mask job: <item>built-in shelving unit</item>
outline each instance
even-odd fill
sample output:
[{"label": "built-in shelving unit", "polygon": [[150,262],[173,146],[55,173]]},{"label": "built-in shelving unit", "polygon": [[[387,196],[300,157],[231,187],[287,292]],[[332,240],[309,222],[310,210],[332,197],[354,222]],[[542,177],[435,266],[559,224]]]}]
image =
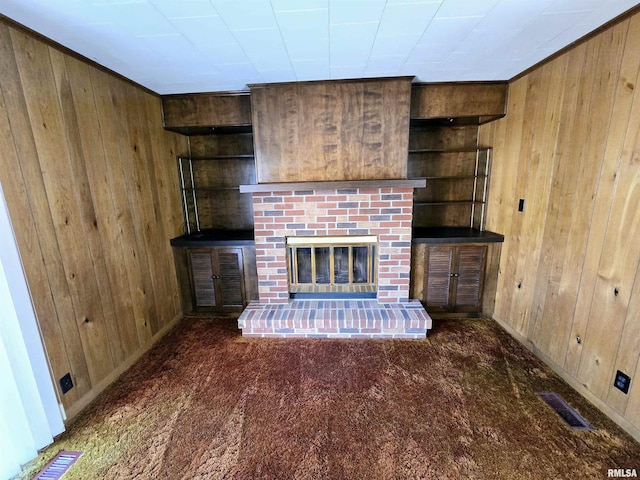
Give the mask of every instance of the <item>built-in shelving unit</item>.
[{"label": "built-in shelving unit", "polygon": [[462,149],[432,148],[409,149],[408,174],[410,178],[423,178],[427,181],[425,187],[416,189],[414,195],[414,225],[419,227],[442,226],[464,226],[484,230],[484,224],[486,200],[488,188],[491,148],[466,148]]},{"label": "built-in shelving unit", "polygon": [[229,229],[236,230],[251,229],[253,224],[251,198],[249,194],[241,193],[239,186],[243,184],[254,184],[256,180],[254,154],[243,154],[231,155],[225,154],[202,157],[178,157],[178,168],[181,188],[185,227],[185,233],[189,234],[213,229]]}]

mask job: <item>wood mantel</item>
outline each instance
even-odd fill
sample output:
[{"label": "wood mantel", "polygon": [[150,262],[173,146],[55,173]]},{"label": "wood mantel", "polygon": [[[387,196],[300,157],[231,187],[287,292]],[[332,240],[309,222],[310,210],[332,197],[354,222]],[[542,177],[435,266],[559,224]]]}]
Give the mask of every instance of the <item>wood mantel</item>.
[{"label": "wood mantel", "polygon": [[278,183],[268,183],[241,185],[239,187],[241,193],[306,190],[335,189],[362,188],[375,188],[402,187],[421,188],[426,186],[426,179],[389,179],[367,180],[329,181],[298,182]]}]

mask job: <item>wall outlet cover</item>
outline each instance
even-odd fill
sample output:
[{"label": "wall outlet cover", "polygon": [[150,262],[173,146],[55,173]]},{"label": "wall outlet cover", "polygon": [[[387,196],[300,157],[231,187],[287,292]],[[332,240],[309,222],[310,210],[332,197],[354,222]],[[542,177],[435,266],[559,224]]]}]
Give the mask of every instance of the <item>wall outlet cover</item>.
[{"label": "wall outlet cover", "polygon": [[70,389],[72,389],[74,385],[70,373],[66,373],[59,381],[62,393],[63,394],[67,393]]},{"label": "wall outlet cover", "polygon": [[630,386],[631,379],[629,376],[618,370],[615,377],[614,386],[623,392],[623,393],[628,394]]}]

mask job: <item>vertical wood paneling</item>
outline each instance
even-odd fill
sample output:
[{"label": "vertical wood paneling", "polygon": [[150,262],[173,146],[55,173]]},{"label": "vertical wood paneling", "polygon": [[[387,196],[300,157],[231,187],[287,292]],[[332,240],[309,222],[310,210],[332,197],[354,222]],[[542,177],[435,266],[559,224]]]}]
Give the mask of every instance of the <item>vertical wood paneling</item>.
[{"label": "vertical wood paneling", "polygon": [[[636,14],[512,83],[509,90],[509,109],[506,117],[480,129],[480,141],[494,147],[492,186],[489,198],[487,228],[505,234],[494,316],[523,337],[548,361],[587,396],[597,399],[601,408],[639,439],[640,435],[640,388],[633,388],[627,396],[612,387],[614,374],[618,368],[636,379],[640,369],[640,330],[638,273],[640,261],[640,208],[640,95],[636,95],[640,62],[640,15]],[[526,198],[525,212],[517,212],[518,198]]]},{"label": "vertical wood paneling", "polygon": [[135,323],[130,321],[134,313],[126,272],[126,263],[118,237],[118,228],[113,213],[113,199],[109,179],[105,149],[95,147],[102,145],[102,136],[99,128],[81,128],[82,125],[99,125],[96,102],[94,98],[89,65],[67,56],[59,65],[66,65],[67,74],[65,73],[69,86],[72,104],[67,106],[68,114],[71,118],[65,120],[66,125],[73,125],[81,150],[78,154],[83,156],[77,169],[86,168],[85,180],[89,186],[91,198],[82,203],[94,207],[93,218],[89,217],[85,220],[93,226],[90,233],[95,237],[92,242],[100,244],[92,249],[97,258],[96,263],[101,275],[107,275],[108,284],[101,288],[101,292],[107,292],[121,301],[115,302],[106,299],[106,304],[112,304],[114,322],[107,322],[111,329],[116,328],[116,333],[110,332],[110,339],[119,339],[118,356],[120,362],[132,354],[140,345],[138,341]]},{"label": "vertical wood paneling", "polygon": [[162,130],[161,100],[122,80],[59,51],[13,27],[0,22],[0,149],[0,174],[44,342],[55,380],[70,371],[76,387],[60,398],[66,410],[73,415],[121,372],[130,362],[148,348],[155,335],[177,318],[181,310],[169,238],[182,233],[182,217],[176,182],[175,155],[187,153],[186,138]]},{"label": "vertical wood paneling", "polygon": [[[26,52],[26,55],[16,55],[18,70],[25,93],[26,104],[48,201],[48,208],[51,214],[74,310],[74,318],[79,331],[88,368],[90,382],[94,384],[106,376],[115,366],[109,346],[102,303],[99,299],[99,290],[87,242],[85,229],[80,208],[79,188],[68,188],[75,178],[71,163],[66,132],[49,54],[49,47],[33,38],[12,30],[11,38],[17,51]],[[29,92],[38,92],[30,96]]]},{"label": "vertical wood paneling", "polygon": [[34,205],[48,205],[45,191],[21,82],[18,72],[9,28],[0,24],[0,56],[2,79],[0,86],[3,96],[7,129],[3,139],[0,173],[12,220],[22,227],[16,233],[26,274],[32,294],[37,291],[39,301],[33,303],[51,362],[52,372],[58,379],[68,371],[73,371],[76,388],[68,393],[65,400],[74,402],[90,389],[87,367],[76,323],[51,216],[47,209],[30,207]]},{"label": "vertical wood paneling", "polygon": [[347,81],[303,82],[253,86],[251,92],[254,139],[258,181],[262,183],[406,178],[406,168],[411,84],[409,78],[388,78]]}]

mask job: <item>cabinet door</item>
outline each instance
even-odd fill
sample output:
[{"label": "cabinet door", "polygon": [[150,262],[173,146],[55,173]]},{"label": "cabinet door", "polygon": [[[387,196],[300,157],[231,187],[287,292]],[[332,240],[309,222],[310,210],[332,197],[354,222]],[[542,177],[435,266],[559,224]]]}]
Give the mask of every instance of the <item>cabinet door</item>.
[{"label": "cabinet door", "polygon": [[479,312],[481,308],[482,291],[484,274],[484,266],[486,254],[486,246],[482,245],[445,245],[429,247],[425,251],[426,259],[424,302],[427,310],[433,312]]},{"label": "cabinet door", "polygon": [[479,246],[463,246],[457,247],[457,264],[455,269],[456,273],[455,298],[453,304],[456,311],[471,311],[475,312],[480,311],[481,307],[483,276],[484,278],[484,263],[486,255],[486,246]]},{"label": "cabinet door", "polygon": [[245,303],[243,266],[242,249],[239,248],[235,249],[217,250],[218,270],[219,281],[217,282],[220,289],[220,303],[222,307],[237,307],[242,308]]},{"label": "cabinet door", "polygon": [[212,247],[208,249],[192,249],[188,253],[191,275],[194,308],[204,311],[210,309],[214,311],[242,309],[245,305],[245,296],[242,252],[242,248]]},{"label": "cabinet door", "polygon": [[452,271],[454,256],[454,247],[446,247],[429,247],[426,252],[427,258],[426,260],[427,266],[426,272],[427,276],[425,291],[425,303],[427,307],[435,311],[448,311],[451,301],[451,289]]},{"label": "cabinet door", "polygon": [[212,254],[211,250],[190,250],[188,253],[189,262],[191,273],[193,301],[195,307],[215,307],[217,304],[216,290],[214,280],[214,268]]}]

